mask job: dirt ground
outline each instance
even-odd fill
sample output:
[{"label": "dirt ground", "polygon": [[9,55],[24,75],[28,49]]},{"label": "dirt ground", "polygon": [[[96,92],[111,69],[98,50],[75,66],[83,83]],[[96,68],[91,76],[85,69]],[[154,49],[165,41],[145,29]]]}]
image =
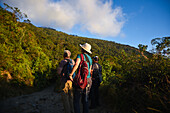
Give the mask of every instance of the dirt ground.
[{"label": "dirt ground", "polygon": [[[61,94],[59,93],[54,92],[54,86],[50,86],[42,91],[33,93],[28,95],[24,95],[7,99],[2,101],[0,101],[0,113],[64,113],[64,109],[61,98]],[[99,107],[95,109],[89,110],[89,113],[113,113],[109,111],[105,109],[105,108],[102,104],[101,107]],[[82,105],[81,108],[82,110]]]}]

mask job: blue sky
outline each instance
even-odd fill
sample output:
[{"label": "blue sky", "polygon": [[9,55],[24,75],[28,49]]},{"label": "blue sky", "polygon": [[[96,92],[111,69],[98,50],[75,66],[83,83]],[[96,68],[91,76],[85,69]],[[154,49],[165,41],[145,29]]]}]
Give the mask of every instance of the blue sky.
[{"label": "blue sky", "polygon": [[26,13],[33,24],[37,26],[42,26],[51,27],[56,29],[67,33],[85,37],[101,39],[111,41],[113,41],[117,43],[129,45],[138,48],[138,44],[148,45],[148,51],[152,49],[152,47],[150,43],[153,38],[161,37],[170,36],[170,28],[168,28],[170,25],[170,0],[16,0],[2,0],[0,5],[4,2],[14,7],[18,7],[22,12]]},{"label": "blue sky", "polygon": [[161,37],[170,36],[170,27],[169,29],[170,23],[170,0],[116,0],[118,1],[115,0],[115,4],[121,6],[123,10],[127,17],[127,21],[126,21],[122,30],[124,32],[125,36],[125,38],[123,38],[119,37],[114,40],[121,43],[123,43],[137,47],[139,43],[150,46],[149,47],[148,50],[151,49],[152,49],[152,45],[150,43],[153,38]]}]

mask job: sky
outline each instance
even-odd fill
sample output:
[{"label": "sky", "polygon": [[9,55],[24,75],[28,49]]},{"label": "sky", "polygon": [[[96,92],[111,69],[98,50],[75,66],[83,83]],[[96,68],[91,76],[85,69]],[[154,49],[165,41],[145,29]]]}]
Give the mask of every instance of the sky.
[{"label": "sky", "polygon": [[18,7],[22,12],[27,14],[29,19],[30,19],[32,24],[38,27],[50,27],[68,34],[76,35],[84,37],[113,41],[117,43],[128,45],[137,48],[139,44],[148,45],[147,51],[151,50],[153,46],[151,44],[151,40],[155,38],[160,38],[170,36],[170,28],[168,28],[170,25],[170,0],[1,0],[0,3],[2,7],[4,2],[13,7]]}]

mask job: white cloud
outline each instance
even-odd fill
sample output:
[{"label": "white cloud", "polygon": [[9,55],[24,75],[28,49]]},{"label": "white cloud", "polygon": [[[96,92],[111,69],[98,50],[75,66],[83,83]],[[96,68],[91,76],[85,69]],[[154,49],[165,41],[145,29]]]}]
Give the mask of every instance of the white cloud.
[{"label": "white cloud", "polygon": [[98,36],[109,37],[114,37],[120,34],[122,28],[124,24],[124,16],[121,7],[117,7],[113,10],[112,5],[113,5],[111,1],[107,1],[103,2],[103,0],[58,0],[55,2],[51,0],[4,0],[4,2],[10,5],[10,6],[17,7],[23,12],[27,14],[30,20],[37,25],[45,26],[65,30],[65,31],[72,30],[73,27],[77,25],[81,27],[80,30],[83,29],[88,31],[92,34],[94,34]]}]

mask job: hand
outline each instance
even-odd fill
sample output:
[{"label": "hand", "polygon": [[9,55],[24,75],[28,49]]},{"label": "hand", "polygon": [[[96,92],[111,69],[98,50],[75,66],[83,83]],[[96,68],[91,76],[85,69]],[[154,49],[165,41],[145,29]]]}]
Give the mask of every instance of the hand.
[{"label": "hand", "polygon": [[72,75],[69,76],[71,81],[73,81]]}]

